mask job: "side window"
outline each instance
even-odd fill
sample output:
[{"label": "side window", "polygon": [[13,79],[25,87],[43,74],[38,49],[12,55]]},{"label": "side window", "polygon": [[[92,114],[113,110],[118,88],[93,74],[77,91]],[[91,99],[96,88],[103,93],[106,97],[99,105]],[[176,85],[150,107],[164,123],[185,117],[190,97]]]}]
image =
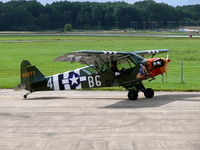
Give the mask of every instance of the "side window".
[{"label": "side window", "polygon": [[107,64],[102,64],[100,67],[100,71],[105,72],[110,68],[108,68],[109,66],[109,62],[105,63]]},{"label": "side window", "polygon": [[135,65],[129,58],[125,58],[125,59],[120,60],[117,65],[117,66],[119,70],[120,71],[129,69],[133,69],[135,66]]},{"label": "side window", "polygon": [[97,72],[92,66],[88,66],[90,67],[87,67],[81,70],[87,75],[90,75],[98,73]]}]

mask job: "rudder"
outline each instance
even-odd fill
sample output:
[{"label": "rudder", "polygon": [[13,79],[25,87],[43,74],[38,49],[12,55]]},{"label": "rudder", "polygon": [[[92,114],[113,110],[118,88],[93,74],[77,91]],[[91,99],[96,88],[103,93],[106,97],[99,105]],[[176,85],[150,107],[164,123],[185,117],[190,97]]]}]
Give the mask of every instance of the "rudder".
[{"label": "rudder", "polygon": [[25,89],[31,91],[31,84],[42,80],[45,77],[35,66],[31,65],[31,63],[29,61],[25,60],[23,60],[21,64],[20,72],[21,78],[21,84],[19,85],[18,86],[16,89]]}]

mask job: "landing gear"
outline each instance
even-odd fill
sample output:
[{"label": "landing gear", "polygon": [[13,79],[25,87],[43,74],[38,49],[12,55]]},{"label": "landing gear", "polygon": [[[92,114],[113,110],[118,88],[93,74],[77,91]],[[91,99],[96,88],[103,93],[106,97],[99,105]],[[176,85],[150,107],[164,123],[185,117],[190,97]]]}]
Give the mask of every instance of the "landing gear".
[{"label": "landing gear", "polygon": [[32,93],[34,91],[30,91],[24,95],[23,96],[24,99],[26,99],[28,95]]},{"label": "landing gear", "polygon": [[128,93],[128,98],[131,100],[137,100],[138,96],[138,92],[135,90],[130,90]]},{"label": "landing gear", "polygon": [[153,89],[149,88],[146,89],[142,83],[139,84],[138,83],[135,87],[135,90],[129,90],[128,95],[129,100],[137,100],[139,91],[142,91],[143,92],[145,97],[148,98],[153,98],[154,97],[154,93]]},{"label": "landing gear", "polygon": [[144,96],[147,98],[153,98],[154,97],[154,93],[153,89],[149,88],[147,88],[144,93]]}]

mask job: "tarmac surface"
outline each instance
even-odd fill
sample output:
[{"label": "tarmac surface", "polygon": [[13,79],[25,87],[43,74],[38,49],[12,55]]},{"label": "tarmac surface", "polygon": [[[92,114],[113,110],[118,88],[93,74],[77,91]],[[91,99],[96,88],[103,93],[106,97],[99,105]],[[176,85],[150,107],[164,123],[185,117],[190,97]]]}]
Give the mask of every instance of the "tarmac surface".
[{"label": "tarmac surface", "polygon": [[52,92],[43,92],[33,93],[28,96],[27,100],[23,100],[22,97],[26,92],[24,91],[0,90],[0,150],[60,150],[147,150],[200,150],[200,92],[156,92],[154,99],[145,99],[142,93],[138,95],[140,100],[134,101],[127,100],[127,92],[123,91],[74,91]]}]

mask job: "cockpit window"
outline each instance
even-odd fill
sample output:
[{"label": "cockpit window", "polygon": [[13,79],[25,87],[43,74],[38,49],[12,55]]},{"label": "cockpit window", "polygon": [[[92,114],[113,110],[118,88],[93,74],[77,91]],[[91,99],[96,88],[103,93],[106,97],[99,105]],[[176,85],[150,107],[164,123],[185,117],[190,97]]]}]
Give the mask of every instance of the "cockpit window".
[{"label": "cockpit window", "polygon": [[131,60],[129,57],[127,58],[125,58],[118,61],[117,65],[119,70],[129,69],[130,68],[134,68],[135,66],[135,65]]},{"label": "cockpit window", "polygon": [[157,60],[156,59],[153,63],[154,68],[158,68],[164,66],[164,60],[160,59]]}]

